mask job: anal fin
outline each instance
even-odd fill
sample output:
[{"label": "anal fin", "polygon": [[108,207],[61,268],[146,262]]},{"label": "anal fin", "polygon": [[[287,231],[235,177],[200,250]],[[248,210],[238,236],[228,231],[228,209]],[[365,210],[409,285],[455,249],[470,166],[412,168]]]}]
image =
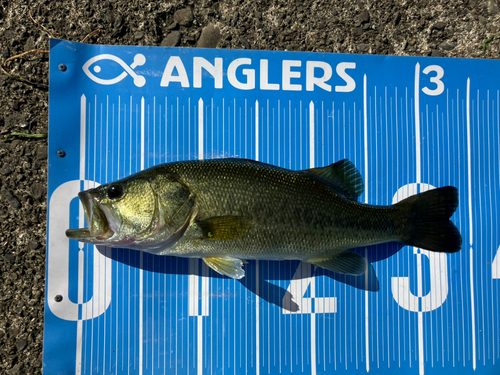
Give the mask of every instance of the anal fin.
[{"label": "anal fin", "polygon": [[308,259],[307,262],[331,271],[338,273],[357,276],[362,275],[366,272],[368,263],[366,259],[360,255],[351,251],[347,250],[333,256],[325,258],[318,258]]},{"label": "anal fin", "polygon": [[204,261],[210,268],[219,273],[234,279],[240,279],[244,277],[245,273],[242,267],[243,265],[243,261],[237,258],[227,257],[219,257],[210,256],[202,258]]}]

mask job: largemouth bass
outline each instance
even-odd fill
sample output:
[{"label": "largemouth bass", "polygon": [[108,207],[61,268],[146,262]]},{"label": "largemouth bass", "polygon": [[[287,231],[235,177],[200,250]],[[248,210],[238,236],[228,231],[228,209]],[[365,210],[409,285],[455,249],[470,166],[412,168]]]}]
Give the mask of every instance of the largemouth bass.
[{"label": "largemouth bass", "polygon": [[456,188],[448,186],[415,195],[391,206],[376,206],[358,203],[357,199],[364,190],[361,174],[349,160],[343,160],[326,167],[294,171],[246,159],[218,159],[212,160],[176,162],[155,166],[115,182],[79,193],[89,228],[67,230],[66,235],[70,238],[87,243],[140,250],[159,255],[202,258],[207,265],[221,274],[237,279],[244,277],[243,259],[283,260],[298,259],[341,274],[362,275],[368,269],[367,259],[349,249],[394,241],[432,251],[452,253],[460,250],[462,241],[459,231],[450,220],[458,205],[458,193]]}]

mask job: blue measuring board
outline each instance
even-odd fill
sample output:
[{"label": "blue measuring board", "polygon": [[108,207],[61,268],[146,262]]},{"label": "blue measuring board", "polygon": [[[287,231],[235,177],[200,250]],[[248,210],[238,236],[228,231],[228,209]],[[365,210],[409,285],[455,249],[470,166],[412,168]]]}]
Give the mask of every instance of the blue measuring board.
[{"label": "blue measuring board", "polygon": [[[445,369],[454,374],[498,374],[500,367],[500,242],[499,230],[500,178],[500,65],[499,61],[287,52],[88,45],[52,39],[50,58],[49,202],[44,350],[44,372],[54,374],[319,374],[441,374]],[[77,192],[115,180],[160,163],[226,157],[249,158],[295,170],[324,166],[348,157],[364,177],[365,191],[359,201],[386,206],[419,192],[449,184],[459,189],[460,205],[452,218],[464,238],[461,252],[445,255],[415,248],[380,245],[371,254],[372,271],[363,277],[345,277],[296,261],[251,261],[245,265],[246,276],[241,280],[228,279],[208,269],[201,260],[156,256],[127,249],[103,248],[67,240],[64,230],[86,226]]]}]

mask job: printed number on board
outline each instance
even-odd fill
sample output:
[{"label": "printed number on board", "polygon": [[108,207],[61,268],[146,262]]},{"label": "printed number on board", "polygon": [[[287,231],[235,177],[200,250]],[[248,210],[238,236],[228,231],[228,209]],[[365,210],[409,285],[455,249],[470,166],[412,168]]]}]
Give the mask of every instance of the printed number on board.
[{"label": "printed number on board", "polygon": [[426,94],[430,96],[437,96],[444,92],[444,84],[442,80],[444,75],[444,71],[442,67],[437,65],[431,65],[422,70],[423,74],[429,75],[429,79],[431,83],[435,84],[435,88],[430,88],[426,86],[421,89]]},{"label": "printed number on board", "polygon": [[[305,262],[301,262],[298,267],[291,281],[286,294],[283,300],[283,314],[301,314],[324,313],[337,313],[337,297],[315,297],[315,281],[313,267],[311,264]],[[309,289],[311,297],[303,297]]]}]

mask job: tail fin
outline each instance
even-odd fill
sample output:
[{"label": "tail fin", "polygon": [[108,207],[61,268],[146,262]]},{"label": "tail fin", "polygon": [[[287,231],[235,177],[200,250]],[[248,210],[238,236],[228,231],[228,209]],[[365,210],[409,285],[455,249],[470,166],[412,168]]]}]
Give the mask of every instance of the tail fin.
[{"label": "tail fin", "polygon": [[449,219],[455,211],[458,205],[458,190],[454,187],[448,186],[427,191],[410,197],[396,204],[408,212],[410,217],[409,223],[408,234],[403,238],[403,242],[408,245],[438,252],[454,253],[461,249],[462,239],[460,234],[457,228]]}]

